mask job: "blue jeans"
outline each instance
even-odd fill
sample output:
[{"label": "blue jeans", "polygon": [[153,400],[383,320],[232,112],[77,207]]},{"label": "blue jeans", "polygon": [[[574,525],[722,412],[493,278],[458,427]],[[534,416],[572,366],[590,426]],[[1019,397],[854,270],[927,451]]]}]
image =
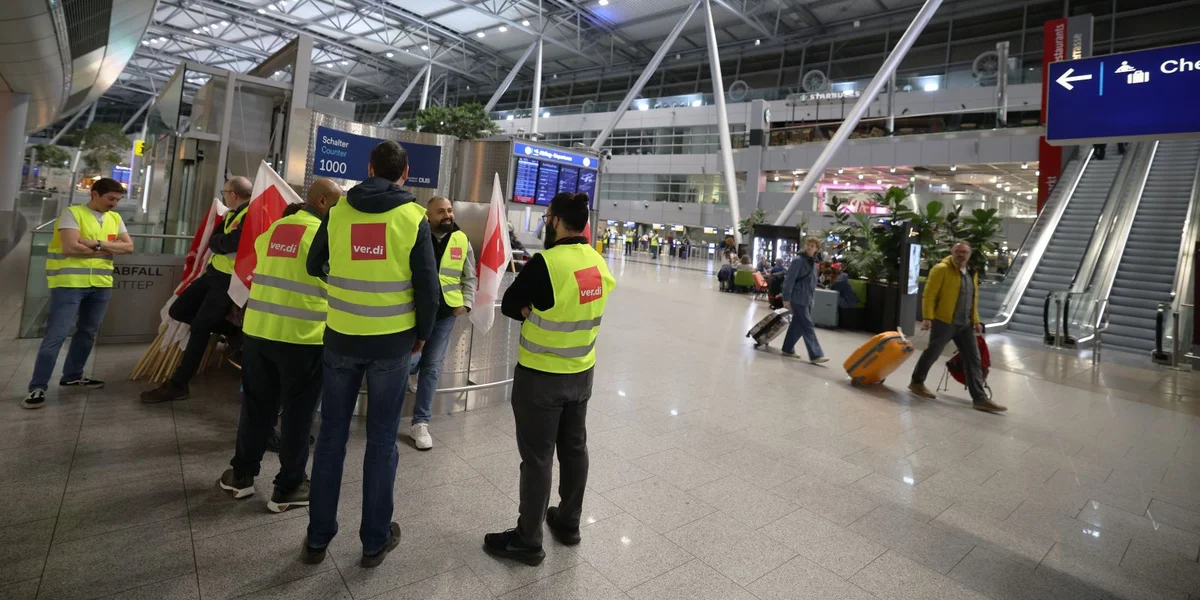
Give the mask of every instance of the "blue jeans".
[{"label": "blue jeans", "polygon": [[411,364],[410,375],[419,375],[412,416],[411,424],[428,423],[431,417],[432,404],[437,388],[442,364],[452,331],[457,320],[455,317],[448,317],[437,321],[429,340],[425,344],[421,353],[414,355]]},{"label": "blue jeans", "polygon": [[[377,554],[390,540],[389,526],[393,513],[393,490],[398,460],[397,438],[411,354],[396,359],[372,360],[340,355],[326,349],[324,353],[321,410],[322,419],[315,449],[312,471],[307,544],[314,548],[326,548],[338,531],[337,514],[350,423],[362,381],[366,377],[368,393],[366,425],[367,437],[363,469],[363,497],[360,536],[365,554]],[[413,333],[409,345],[416,339]]]},{"label": "blue jeans", "polygon": [[792,320],[785,335],[782,351],[788,353],[794,353],[796,343],[803,337],[810,361],[825,356],[816,336],[815,329],[811,316],[811,304],[802,304],[792,303]]},{"label": "blue jeans", "polygon": [[37,355],[33,375],[28,387],[28,392],[37,389],[46,390],[57,360],[58,355],[65,338],[75,329],[64,365],[61,382],[76,380],[82,377],[84,367],[94,344],[95,338],[111,295],[111,288],[51,288],[50,293],[50,305],[45,333]]}]

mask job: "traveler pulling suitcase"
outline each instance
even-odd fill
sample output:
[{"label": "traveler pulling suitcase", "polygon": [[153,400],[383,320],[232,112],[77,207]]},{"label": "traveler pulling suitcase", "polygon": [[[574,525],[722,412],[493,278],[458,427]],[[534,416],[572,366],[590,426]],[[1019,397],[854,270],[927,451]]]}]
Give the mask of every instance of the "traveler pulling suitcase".
[{"label": "traveler pulling suitcase", "polygon": [[771,341],[787,329],[791,321],[791,316],[790,311],[783,309],[779,309],[774,311],[751,328],[745,336],[754,339],[756,349],[760,347],[768,345]]},{"label": "traveler pulling suitcase", "polygon": [[881,383],[914,353],[914,346],[899,330],[879,334],[857,349],[843,364],[851,380],[852,385],[868,385]]}]

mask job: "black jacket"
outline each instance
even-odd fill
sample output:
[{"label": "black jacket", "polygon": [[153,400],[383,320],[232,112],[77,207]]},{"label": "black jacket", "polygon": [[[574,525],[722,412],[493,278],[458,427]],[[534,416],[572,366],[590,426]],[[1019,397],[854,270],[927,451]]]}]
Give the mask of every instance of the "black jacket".
[{"label": "black jacket", "polygon": [[[342,334],[327,327],[323,342],[330,350],[343,355],[366,359],[393,359],[412,352],[411,339],[414,331],[417,339],[427,340],[431,335],[440,302],[440,286],[428,222],[423,219],[419,225],[415,242],[409,258],[413,281],[416,326],[414,330],[391,334],[361,336]],[[412,194],[396,185],[381,178],[371,178],[348,190],[345,200],[353,208],[364,213],[381,214],[416,200]],[[322,222],[311,244],[306,266],[310,275],[325,279],[329,255],[327,219]]]},{"label": "black jacket", "polygon": [[[550,310],[554,305],[554,290],[544,258],[540,252],[533,256],[522,269],[503,296],[501,308],[502,314],[514,320],[522,321],[526,318],[521,313],[523,308],[532,307],[542,311]],[[555,245],[576,244],[588,244],[587,239],[581,235],[558,240]]]}]

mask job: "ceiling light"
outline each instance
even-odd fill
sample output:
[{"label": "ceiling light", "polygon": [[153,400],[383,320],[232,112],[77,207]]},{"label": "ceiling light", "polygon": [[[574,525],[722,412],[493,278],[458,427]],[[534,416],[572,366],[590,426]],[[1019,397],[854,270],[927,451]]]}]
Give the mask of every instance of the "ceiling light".
[{"label": "ceiling light", "polygon": [[387,58],[392,58],[394,57],[394,53],[390,52],[387,52],[386,55]]},{"label": "ceiling light", "polygon": [[259,14],[266,14],[266,10],[261,8],[260,8],[255,11]]},{"label": "ceiling light", "polygon": [[1001,183],[996,183],[995,186],[998,190],[999,189],[1003,187]]},{"label": "ceiling light", "polygon": [[935,92],[939,90],[939,84],[936,82],[930,82],[925,84],[923,88],[925,92]]},{"label": "ceiling light", "polygon": [[209,24],[201,27],[204,31],[208,31],[210,28]]},{"label": "ceiling light", "polygon": [[1022,163],[1021,165],[1021,169],[1028,169],[1028,163]]},{"label": "ceiling light", "polygon": [[609,0],[598,0],[598,4],[601,6],[607,6],[609,2],[607,1]]},{"label": "ceiling light", "polygon": [[638,110],[644,112],[649,110],[649,108],[648,104],[642,103],[637,106]]},{"label": "ceiling light", "polygon": [[514,115],[510,114],[508,116],[507,114],[506,120],[511,121],[515,120],[514,119]]},{"label": "ceiling light", "polygon": [[223,27],[226,27],[230,24],[226,21],[221,21],[220,25]]},{"label": "ceiling light", "polygon": [[469,91],[471,89],[470,85],[467,85],[465,89]]},{"label": "ceiling light", "polygon": [[760,39],[756,39],[754,43],[755,46],[757,46],[761,45],[761,41]]},{"label": "ceiling light", "polygon": [[860,174],[857,175],[857,178],[860,180],[864,179],[864,175],[860,173]]},{"label": "ceiling light", "polygon": [[145,40],[142,40],[141,43],[143,45],[149,45],[149,41]]},{"label": "ceiling light", "polygon": [[838,172],[837,170],[838,174],[842,174],[844,171],[844,169],[840,168],[839,167]]},{"label": "ceiling light", "polygon": [[953,172],[957,170],[957,166],[956,165],[952,165],[950,168],[951,171]]},{"label": "ceiling light", "polygon": [[530,26],[530,22],[527,20],[522,20],[521,25],[525,27],[529,27]]},{"label": "ceiling light", "polygon": [[779,175],[777,174],[776,173],[773,177],[773,181],[779,181]]},{"label": "ceiling light", "polygon": [[832,182],[833,185],[838,185],[838,181],[837,179],[833,179]]},{"label": "ceiling light", "polygon": [[200,30],[198,29],[194,29],[191,31],[195,34],[199,34],[200,32]]},{"label": "ceiling light", "polygon": [[163,37],[161,37],[156,40],[160,43],[163,43],[167,41],[167,38]]},{"label": "ceiling light", "polygon": [[693,100],[691,104],[692,107],[699,107],[703,105],[703,101],[698,99],[697,100]]},{"label": "ceiling light", "polygon": [[891,167],[889,170],[890,173],[894,173],[896,172],[896,168],[895,167]]},{"label": "ceiling light", "polygon": [[558,78],[558,74],[556,73],[552,75],[553,80]]},{"label": "ceiling light", "polygon": [[345,66],[349,64],[347,60],[343,60],[339,63],[343,66]]},{"label": "ceiling light", "polygon": [[1005,192],[1010,192],[1011,190],[1011,186],[1006,186],[1003,188]]},{"label": "ceiling light", "polygon": [[430,46],[422,44],[421,49],[423,51],[428,51]]},{"label": "ceiling light", "polygon": [[543,119],[544,118],[548,118],[551,116],[550,112],[547,111],[542,114]]},{"label": "ceiling light", "polygon": [[1033,199],[1032,195],[1027,195],[1026,198],[1027,200],[1031,200]]},{"label": "ceiling light", "polygon": [[916,181],[916,177],[915,176],[911,176],[909,180],[910,182],[914,182]]},{"label": "ceiling light", "polygon": [[481,31],[477,32],[476,36],[480,38],[484,38],[485,36],[485,32]]},{"label": "ceiling light", "polygon": [[1035,176],[1040,176],[1040,170],[1036,170],[1035,172]]},{"label": "ceiling light", "polygon": [[882,184],[882,180],[881,179],[877,179],[876,182],[877,185],[881,185]]},{"label": "ceiling light", "polygon": [[506,26],[502,25],[498,27],[498,31],[501,33],[507,32],[508,30]]}]

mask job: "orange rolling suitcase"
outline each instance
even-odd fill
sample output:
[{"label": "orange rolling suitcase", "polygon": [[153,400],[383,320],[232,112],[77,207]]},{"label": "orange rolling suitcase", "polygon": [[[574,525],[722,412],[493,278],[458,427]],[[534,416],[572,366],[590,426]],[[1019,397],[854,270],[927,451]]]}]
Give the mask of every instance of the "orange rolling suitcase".
[{"label": "orange rolling suitcase", "polygon": [[857,349],[844,363],[844,367],[851,379],[852,385],[867,385],[881,383],[914,353],[914,347],[904,335],[898,331],[880,333]]}]

